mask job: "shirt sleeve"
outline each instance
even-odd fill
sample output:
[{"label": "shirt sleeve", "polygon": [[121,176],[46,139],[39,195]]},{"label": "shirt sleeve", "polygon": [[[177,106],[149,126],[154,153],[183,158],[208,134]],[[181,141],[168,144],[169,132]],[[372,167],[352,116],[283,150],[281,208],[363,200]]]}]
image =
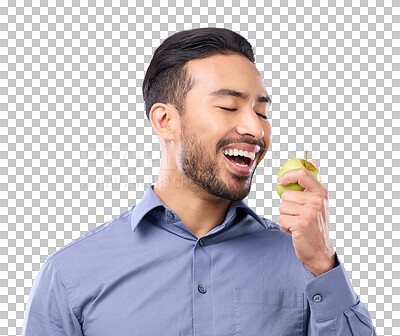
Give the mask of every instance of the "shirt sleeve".
[{"label": "shirt sleeve", "polygon": [[65,284],[51,257],[48,257],[38,273],[30,293],[26,308],[22,336],[83,336],[81,326],[73,311],[69,294]]},{"label": "shirt sleeve", "polygon": [[311,311],[308,323],[307,336],[314,336],[320,335],[333,336],[377,336],[371,318],[368,311],[355,292],[342,263],[336,254],[337,267],[317,277],[316,277],[304,267],[305,276],[308,281],[306,287],[306,294]]}]

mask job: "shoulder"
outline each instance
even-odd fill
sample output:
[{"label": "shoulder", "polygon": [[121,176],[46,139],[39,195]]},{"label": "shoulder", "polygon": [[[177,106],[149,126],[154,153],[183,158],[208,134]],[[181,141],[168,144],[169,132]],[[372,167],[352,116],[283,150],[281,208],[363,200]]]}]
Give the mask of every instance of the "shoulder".
[{"label": "shoulder", "polygon": [[46,262],[52,261],[53,263],[57,264],[66,260],[80,259],[91,256],[89,255],[98,252],[97,248],[102,247],[103,249],[114,240],[117,243],[113,237],[120,236],[119,231],[124,230],[128,224],[130,226],[130,213],[132,209],[131,209],[118,216],[96,227],[80,236],[51,254],[46,260]]}]

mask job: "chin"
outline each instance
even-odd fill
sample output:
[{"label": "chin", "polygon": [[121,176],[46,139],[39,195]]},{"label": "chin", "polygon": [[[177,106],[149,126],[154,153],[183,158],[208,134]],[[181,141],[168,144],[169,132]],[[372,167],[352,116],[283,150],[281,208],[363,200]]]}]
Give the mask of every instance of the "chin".
[{"label": "chin", "polygon": [[226,184],[228,190],[220,196],[226,199],[228,199],[232,201],[240,201],[247,197],[251,189],[251,179],[247,178],[246,181],[239,181],[235,180],[234,182],[231,181]]}]

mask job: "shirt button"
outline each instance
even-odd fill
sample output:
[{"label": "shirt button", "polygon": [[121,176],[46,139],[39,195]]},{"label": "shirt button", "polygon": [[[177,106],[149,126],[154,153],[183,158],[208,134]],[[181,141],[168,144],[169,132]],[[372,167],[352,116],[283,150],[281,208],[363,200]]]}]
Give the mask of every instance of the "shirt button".
[{"label": "shirt button", "polygon": [[205,246],[204,240],[202,239],[200,239],[199,242],[200,246],[203,246],[201,247]]},{"label": "shirt button", "polygon": [[205,291],[207,291],[205,287],[201,285],[199,285],[198,288],[199,292],[203,294],[207,292]]},{"label": "shirt button", "polygon": [[315,294],[313,297],[313,301],[317,303],[321,302],[322,300],[322,296],[319,294]]},{"label": "shirt button", "polygon": [[167,212],[167,217],[170,219],[174,218],[174,216],[172,212],[168,211]]}]

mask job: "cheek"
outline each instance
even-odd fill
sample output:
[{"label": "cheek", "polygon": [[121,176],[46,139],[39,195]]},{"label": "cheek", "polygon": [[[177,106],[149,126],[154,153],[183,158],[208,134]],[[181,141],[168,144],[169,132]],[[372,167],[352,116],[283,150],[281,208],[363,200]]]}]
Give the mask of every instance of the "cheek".
[{"label": "cheek", "polygon": [[186,123],[191,133],[196,139],[199,145],[204,146],[207,151],[209,150],[214,152],[219,140],[225,136],[226,136],[225,131],[226,131],[224,123],[217,121],[215,117],[202,113],[203,117],[199,118],[188,118]]},{"label": "cheek", "polygon": [[272,140],[272,130],[270,122],[268,121],[265,126],[264,129],[264,140],[266,145],[265,150],[267,150]]},{"label": "cheek", "polygon": [[189,127],[197,132],[202,133],[206,132],[209,133],[213,131],[219,123],[218,119],[214,116],[216,115],[208,112],[210,111],[200,108],[190,110],[190,115],[186,115],[186,123]]},{"label": "cheek", "polygon": [[211,142],[215,141],[220,138],[225,136],[232,129],[226,121],[221,118],[217,116],[204,116],[198,119],[194,125],[195,125],[197,133],[207,142]]}]

